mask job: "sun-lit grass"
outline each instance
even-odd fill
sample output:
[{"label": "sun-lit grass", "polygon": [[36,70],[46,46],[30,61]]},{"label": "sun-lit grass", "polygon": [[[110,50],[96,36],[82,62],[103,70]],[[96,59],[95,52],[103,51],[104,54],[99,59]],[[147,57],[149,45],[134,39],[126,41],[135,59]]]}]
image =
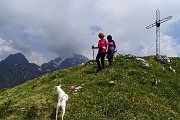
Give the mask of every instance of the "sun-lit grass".
[{"label": "sun-lit grass", "polygon": [[[133,57],[129,57],[129,55],[116,57],[113,66],[109,67],[97,73],[96,70],[97,65],[82,65],[55,72],[51,74],[47,74],[41,77],[35,79],[13,88],[0,91],[0,120],[46,120],[55,119],[55,113],[57,101],[57,94],[53,87],[60,83],[62,84],[62,89],[69,95],[69,99],[67,102],[67,106],[66,113],[64,117],[65,120],[121,120],[134,119],[138,120],[165,119],[180,119],[180,58],[172,58],[172,62],[169,64],[162,64],[157,62],[154,56],[142,57],[152,66],[148,69],[144,69],[140,67],[140,61],[138,61]],[[70,89],[71,85],[76,86],[84,84],[83,88],[76,94],[72,93]],[[152,82],[156,80],[160,83],[156,86],[152,86]],[[170,64],[176,71],[174,74],[169,68]],[[115,84],[108,83],[113,80]],[[59,120],[61,117],[61,111],[60,109]]]}]

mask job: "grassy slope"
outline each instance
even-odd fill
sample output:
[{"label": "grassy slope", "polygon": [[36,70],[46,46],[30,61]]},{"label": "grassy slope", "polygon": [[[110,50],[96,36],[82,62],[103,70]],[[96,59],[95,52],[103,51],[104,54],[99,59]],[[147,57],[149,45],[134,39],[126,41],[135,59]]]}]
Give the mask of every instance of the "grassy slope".
[{"label": "grassy slope", "polygon": [[[12,120],[17,119],[19,120],[24,119],[28,120],[37,119],[47,120],[55,118],[55,112],[57,100],[57,93],[53,90],[54,86],[60,83],[62,84],[62,88],[69,96],[69,100],[67,103],[67,108],[64,120],[101,120],[138,119],[179,119],[180,117],[180,58],[172,58],[171,66],[176,70],[176,73],[171,72],[168,65],[157,63],[152,56],[143,58],[151,64],[151,69],[144,69],[140,67],[140,62],[133,58],[129,58],[127,54],[126,56],[122,56],[116,57],[113,66],[96,73],[96,65],[83,65],[48,74],[30,81],[11,89],[7,89],[0,92],[0,120],[3,119]],[[70,87],[83,84],[84,83],[83,89],[77,94],[73,94],[70,90]],[[155,80],[161,81],[158,86],[152,86],[151,83]],[[108,82],[112,80],[116,83],[113,85]],[[61,116],[59,113],[59,120]],[[162,69],[163,66],[165,70]]]}]

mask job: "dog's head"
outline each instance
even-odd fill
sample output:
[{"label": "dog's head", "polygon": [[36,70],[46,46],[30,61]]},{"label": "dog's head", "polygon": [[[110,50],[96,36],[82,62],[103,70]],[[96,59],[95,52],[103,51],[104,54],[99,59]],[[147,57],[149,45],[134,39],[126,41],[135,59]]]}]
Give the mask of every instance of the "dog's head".
[{"label": "dog's head", "polygon": [[56,90],[57,92],[57,88],[60,87],[61,89],[61,84],[60,84],[56,86],[55,85],[54,90]]}]

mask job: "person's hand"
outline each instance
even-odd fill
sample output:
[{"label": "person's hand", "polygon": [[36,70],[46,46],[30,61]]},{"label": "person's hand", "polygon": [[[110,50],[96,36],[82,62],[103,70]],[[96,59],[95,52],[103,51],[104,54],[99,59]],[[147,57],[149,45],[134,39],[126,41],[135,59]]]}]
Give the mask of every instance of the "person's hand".
[{"label": "person's hand", "polygon": [[93,44],[92,49],[94,49],[95,48]]},{"label": "person's hand", "polygon": [[108,53],[108,49],[106,49],[106,53]]},{"label": "person's hand", "polygon": [[117,51],[118,50],[114,50],[114,55]]}]

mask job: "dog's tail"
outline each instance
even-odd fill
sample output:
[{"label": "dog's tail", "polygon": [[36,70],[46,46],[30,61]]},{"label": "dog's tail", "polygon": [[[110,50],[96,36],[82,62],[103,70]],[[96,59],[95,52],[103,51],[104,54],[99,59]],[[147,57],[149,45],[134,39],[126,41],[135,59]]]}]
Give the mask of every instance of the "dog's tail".
[{"label": "dog's tail", "polygon": [[66,93],[63,97],[63,99],[67,101],[68,99],[69,98],[67,94]]}]

